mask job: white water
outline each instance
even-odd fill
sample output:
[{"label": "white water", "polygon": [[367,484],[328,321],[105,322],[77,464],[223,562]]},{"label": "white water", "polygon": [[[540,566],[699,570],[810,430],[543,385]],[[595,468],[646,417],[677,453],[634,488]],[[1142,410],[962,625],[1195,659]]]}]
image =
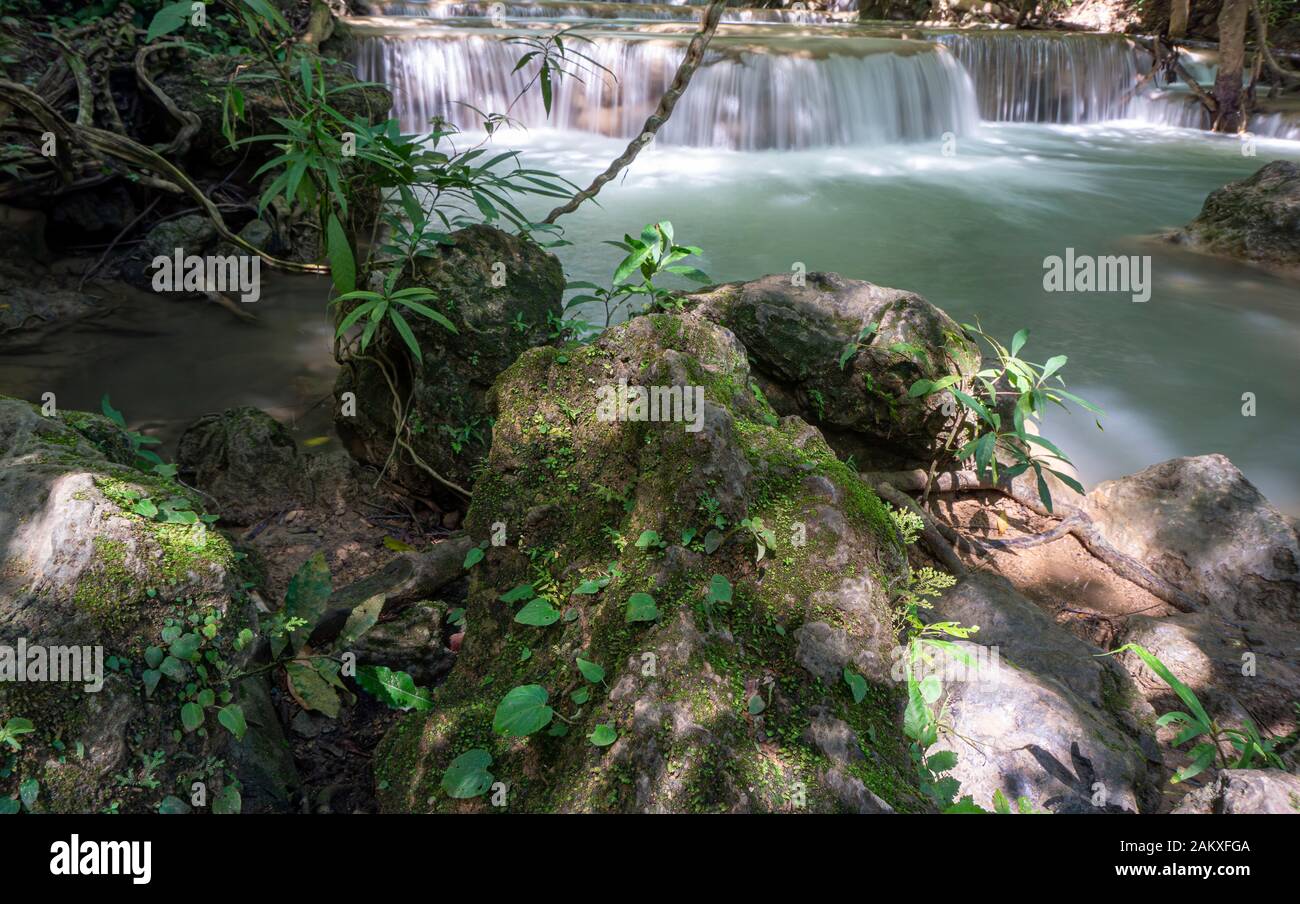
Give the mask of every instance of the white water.
[{"label": "white water", "polygon": [[[706,248],[701,266],[716,280],[746,279],[803,265],[918,291],[962,321],[977,318],[997,337],[1028,326],[1031,358],[1067,352],[1070,388],[1106,407],[1104,434],[1086,417],[1053,416],[1045,430],[1069,452],[1089,485],[1173,456],[1224,452],[1281,508],[1300,514],[1300,476],[1295,465],[1300,404],[1300,304],[1295,286],[1254,268],[1192,254],[1148,237],[1194,218],[1208,192],[1274,158],[1300,159],[1300,143],[1267,139],[1268,135],[1300,137],[1296,123],[1279,114],[1256,118],[1256,157],[1238,139],[1194,131],[1204,117],[1183,85],[1133,88],[1148,62],[1124,38],[877,30],[850,26],[725,26],[666,129],[600,197],[563,221],[569,245],[557,250],[571,279],[607,281],[617,255],[601,242],[659,219],[671,219],[681,240]],[[624,149],[672,76],[690,23],[645,24],[593,21],[594,54],[617,74],[619,82],[560,86],[549,122],[534,93],[510,111],[530,128],[495,140],[522,150],[525,162],[585,184]],[[518,19],[497,34],[451,20],[419,26],[422,37],[373,36],[362,40],[361,69],[367,76],[390,83],[407,129],[440,112],[470,126],[451,102],[462,99],[484,110],[504,110],[523,83],[509,74],[520,49],[500,42],[507,33],[529,33]],[[1043,260],[1068,248],[1080,254],[1149,255],[1154,279],[1151,301],[1136,305],[1127,296],[1046,294],[1042,289]],[[1243,392],[1258,394],[1259,416],[1241,416]],[[524,206],[539,217],[550,205],[536,201]]]}]

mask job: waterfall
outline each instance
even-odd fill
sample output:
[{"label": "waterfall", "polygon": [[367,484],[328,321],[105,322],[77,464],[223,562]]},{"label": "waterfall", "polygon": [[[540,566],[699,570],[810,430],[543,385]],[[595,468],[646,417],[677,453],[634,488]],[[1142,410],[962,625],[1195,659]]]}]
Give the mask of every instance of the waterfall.
[{"label": "waterfall", "polygon": [[[804,52],[754,52],[750,43],[735,48],[716,40],[658,139],[671,144],[753,150],[938,140],[944,133],[968,134],[980,121],[972,85],[961,65],[943,48],[916,42],[873,41],[860,55],[814,55]],[[581,49],[619,77],[617,82],[605,73],[586,73],[582,84],[568,77],[556,87],[550,120],[535,89],[520,95],[529,75],[513,70],[523,49],[494,37],[463,34],[408,38],[381,35],[362,39],[357,61],[360,78],[389,84],[403,129],[418,132],[436,115],[465,128],[479,128],[481,119],[461,101],[485,112],[507,113],[527,126],[587,131],[620,138],[633,138],[670,84],[684,53],[685,41],[600,35]]]},{"label": "waterfall", "polygon": [[[566,2],[562,0],[537,0],[531,2],[492,0],[425,0],[421,2],[395,0],[384,4],[372,4],[377,14],[388,16],[419,17],[441,20],[455,18],[511,18],[518,19],[541,18],[661,20],[697,20],[701,14],[698,5],[685,3],[622,3],[587,0],[583,2]],[[805,9],[759,8],[730,8],[723,13],[722,22],[742,24],[749,23],[824,24],[835,21],[834,17],[825,13]]]},{"label": "waterfall", "polygon": [[1139,76],[1139,52],[1123,36],[1032,34],[1009,32],[935,34],[934,39],[948,46],[970,73],[976,88],[981,116],[987,120],[1016,122],[1083,123],[1129,118],[1134,86]]}]

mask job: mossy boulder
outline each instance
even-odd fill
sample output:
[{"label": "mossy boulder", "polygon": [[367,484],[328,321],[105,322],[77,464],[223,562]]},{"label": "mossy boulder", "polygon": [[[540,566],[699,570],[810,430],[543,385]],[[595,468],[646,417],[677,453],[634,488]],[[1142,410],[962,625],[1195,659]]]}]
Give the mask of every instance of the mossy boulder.
[{"label": "mossy boulder", "polygon": [[[410,400],[403,438],[427,465],[444,477],[468,485],[473,468],[486,454],[492,434],[485,398],[495,378],[529,348],[547,341],[552,319],[560,317],[565,282],[559,260],[532,242],[487,226],[475,226],[453,233],[454,245],[440,247],[430,258],[419,257],[395,284],[397,289],[419,286],[432,290],[438,297],[429,304],[456,325],[456,334],[424,317],[411,313],[406,318],[421,349],[422,361],[416,361],[397,333],[385,327],[362,359],[341,371],[336,387],[336,428],[357,461],[383,468],[390,459],[397,427],[390,384],[375,359],[385,359],[404,403]],[[396,456],[398,482],[418,491],[435,492],[441,488],[404,454]],[[355,393],[355,406],[348,405],[343,393]]]},{"label": "mossy boulder", "polygon": [[[863,465],[862,450],[877,459],[889,448],[909,459],[929,460],[942,445],[959,409],[945,393],[912,399],[907,392],[918,379],[936,380],[954,372],[970,377],[980,368],[979,350],[950,317],[917,294],[827,273],[813,272],[796,285],[791,274],[774,274],[747,282],[726,284],[702,291],[688,299],[702,315],[733,330],[748,351],[754,375],[773,407],[781,414],[798,414],[828,432],[826,437],[844,453],[853,453]],[[874,324],[876,329],[858,343],[863,330]]]},{"label": "mossy boulder", "polygon": [[[754,390],[745,350],[733,333],[694,313],[641,316],[609,330],[590,346],[531,349],[499,377],[487,400],[495,425],[493,445],[466,519],[467,531],[484,543],[485,558],[470,569],[465,639],[456,665],[428,714],[412,714],[391,730],[376,753],[380,805],[389,811],[489,810],[492,795],[453,800],[441,784],[451,761],[474,749],[488,752],[492,779],[507,786],[496,802],[513,811],[871,811],[922,809],[900,731],[901,695],[888,676],[896,638],[885,583],[902,569],[902,552],[887,508],[834,455],[817,430],[796,417],[779,418]],[[700,420],[623,420],[608,403],[622,380],[630,386],[701,389]],[[532,685],[544,690],[547,724],[523,738],[495,731],[496,709],[513,689]],[[857,705],[843,677],[844,666],[868,679],[866,697]],[[549,625],[521,623],[524,608]]]},{"label": "mossy boulder", "polygon": [[[124,436],[106,419],[77,411],[46,418],[35,405],[0,397],[0,611],[0,646],[15,656],[19,647],[45,647],[52,663],[54,646],[98,649],[78,661],[83,672],[99,671],[103,687],[90,691],[88,679],[55,681],[55,674],[0,682],[0,723],[17,716],[35,723],[6,779],[0,781],[0,796],[11,796],[21,780],[37,779],[42,789],[39,809],[75,812],[95,811],[116,801],[127,809],[152,809],[172,787],[184,763],[200,760],[219,746],[220,735],[172,739],[179,726],[178,684],[166,678],[151,696],[142,681],[146,648],[161,645],[167,625],[220,625],[203,647],[231,655],[229,639],[252,620],[236,591],[234,552],[223,536],[203,524],[164,523],[136,512],[140,500],[182,499],[201,512],[201,504],[178,485],[122,465]],[[138,778],[139,783],[114,781],[118,773]],[[190,760],[172,757],[187,750]],[[209,776],[214,791],[222,782]]]},{"label": "mossy boulder", "polygon": [[1226,184],[1209,195],[1196,219],[1169,238],[1208,252],[1257,263],[1293,275],[1300,275],[1300,164],[1279,160],[1267,163],[1248,178]]}]

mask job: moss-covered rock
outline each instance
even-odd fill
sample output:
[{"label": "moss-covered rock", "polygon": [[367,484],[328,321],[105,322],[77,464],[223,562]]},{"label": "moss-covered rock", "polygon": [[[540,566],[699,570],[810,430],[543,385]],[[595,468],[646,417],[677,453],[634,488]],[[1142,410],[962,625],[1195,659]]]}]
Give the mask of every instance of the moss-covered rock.
[{"label": "moss-covered rock", "polygon": [[[201,512],[201,504],[178,485],[120,464],[104,455],[101,446],[121,459],[120,434],[105,418],[77,412],[45,418],[35,406],[15,399],[0,399],[0,610],[0,645],[15,664],[19,646],[45,648],[53,662],[53,647],[83,647],[81,680],[54,680],[54,674],[0,680],[0,724],[15,716],[31,720],[35,727],[0,785],[0,796],[11,796],[20,780],[36,779],[43,790],[39,808],[83,812],[124,802],[127,809],[152,809],[164,795],[179,787],[180,770],[220,750],[221,735],[195,735],[177,740],[181,685],[165,679],[151,698],[142,679],[147,647],[167,645],[163,632],[171,625],[194,633],[211,626],[202,648],[230,656],[230,640],[252,617],[240,601],[234,574],[235,554],[224,537],[204,524],[165,523],[136,512],[141,503],[179,499]],[[93,670],[103,679],[101,688],[87,676]],[[206,776],[215,790],[223,778]],[[182,666],[194,682],[195,666]],[[69,424],[86,427],[84,435]]]},{"label": "moss-covered rock", "polygon": [[[455,245],[440,247],[431,258],[418,258],[396,283],[397,289],[421,285],[437,294],[431,305],[457,326],[455,335],[427,318],[412,314],[406,317],[424,356],[417,363],[397,333],[382,329],[364,359],[341,371],[336,387],[337,430],[355,459],[381,468],[389,461],[397,428],[390,385],[374,358],[389,360],[402,400],[411,399],[404,437],[424,462],[444,477],[468,484],[474,467],[486,454],[493,433],[484,398],[496,377],[529,348],[546,341],[553,319],[561,316],[564,279],[559,260],[530,241],[487,226],[474,226],[453,234]],[[440,489],[425,471],[399,454],[398,481],[424,493]],[[342,393],[355,392],[355,407],[346,404]]]},{"label": "moss-covered rock", "polygon": [[1300,164],[1279,160],[1267,163],[1248,178],[1225,185],[1208,196],[1198,217],[1170,238],[1208,252],[1254,262],[1291,274],[1300,274]]},{"label": "moss-covered rock", "polygon": [[[454,801],[439,785],[451,760],[472,749],[487,750],[510,811],[672,811],[871,810],[920,808],[901,736],[898,692],[887,680],[895,633],[883,582],[900,571],[902,556],[887,509],[836,457],[817,431],[794,416],[779,420],[753,388],[745,349],[730,331],[689,312],[639,317],[608,331],[591,346],[530,349],[499,378],[488,399],[496,430],[487,466],[475,485],[466,527],[474,538],[504,537],[470,573],[466,636],[457,664],[428,714],[414,714],[393,728],[376,754],[381,805],[392,811],[487,809],[489,800]],[[630,386],[701,389],[700,420],[610,420],[608,400],[623,380]],[[867,697],[857,705],[841,675],[816,674],[799,658],[801,628],[815,621],[842,634],[844,663],[870,680]],[[547,726],[523,739],[494,732],[494,713],[508,691],[529,684],[543,687],[554,713]],[[515,620],[525,604],[556,620],[543,628]],[[504,602],[500,596],[524,584],[539,602]],[[612,745],[596,746],[598,725],[617,733]],[[604,675],[582,674],[577,659],[598,665]]]},{"label": "moss-covered rock", "polygon": [[774,408],[781,414],[797,414],[822,428],[836,448],[866,464],[862,451],[879,460],[886,449],[896,450],[906,458],[929,460],[945,440],[958,410],[945,393],[922,398],[910,398],[907,391],[919,379],[936,380],[953,372],[970,377],[979,369],[980,353],[958,324],[918,294],[845,278],[833,273],[811,273],[797,286],[789,274],[773,274],[753,281],[716,286],[688,298],[702,315],[734,331],[748,352],[755,376]]}]

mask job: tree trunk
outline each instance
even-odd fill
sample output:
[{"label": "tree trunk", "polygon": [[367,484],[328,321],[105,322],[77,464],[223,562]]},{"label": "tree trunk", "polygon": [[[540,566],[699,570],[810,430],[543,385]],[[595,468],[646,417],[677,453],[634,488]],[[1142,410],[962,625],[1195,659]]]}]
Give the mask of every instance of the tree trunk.
[{"label": "tree trunk", "polygon": [[1172,0],[1170,16],[1168,37],[1172,39],[1183,38],[1186,34],[1189,15],[1190,0]]},{"label": "tree trunk", "polygon": [[1245,55],[1245,37],[1251,0],[1224,0],[1218,19],[1220,62],[1214,88],[1214,95],[1218,107],[1213,126],[1214,131],[1231,133],[1243,130],[1246,123],[1246,113],[1243,109],[1243,88],[1242,84]]}]

